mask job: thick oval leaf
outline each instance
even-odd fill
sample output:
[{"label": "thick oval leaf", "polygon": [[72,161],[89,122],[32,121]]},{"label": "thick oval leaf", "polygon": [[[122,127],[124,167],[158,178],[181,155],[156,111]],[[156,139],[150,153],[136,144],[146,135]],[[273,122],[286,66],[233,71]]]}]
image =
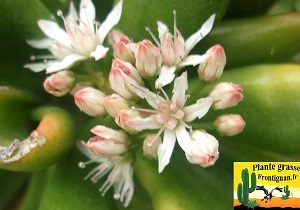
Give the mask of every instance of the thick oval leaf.
[{"label": "thick oval leaf", "polygon": [[35,118],[41,120],[38,126],[31,134],[28,138],[22,141],[14,140],[9,146],[1,148],[1,153],[0,168],[17,171],[29,171],[43,168],[55,163],[63,157],[69,150],[73,144],[75,130],[73,121],[68,113],[59,108],[44,107],[35,110],[34,115]]},{"label": "thick oval leaf", "polygon": [[75,209],[79,210],[92,209],[99,209],[99,208],[104,210],[117,209],[117,208],[112,198],[112,194],[108,193],[104,198],[99,191],[100,186],[101,188],[101,183],[94,184],[88,180],[84,180],[84,178],[88,173],[91,168],[90,166],[85,169],[80,169],[78,165],[79,162],[87,158],[80,154],[79,150],[75,149],[77,150],[74,151],[56,167],[49,181],[47,182],[45,191],[43,196],[41,200],[40,210],[65,209]]},{"label": "thick oval leaf", "polygon": [[242,66],[251,64],[283,61],[289,58],[299,51],[300,47],[300,36],[297,35],[300,33],[300,13],[289,13],[275,16],[267,16],[244,19],[237,19],[229,21],[223,21],[220,25],[216,26],[205,40],[199,45],[199,49],[204,52],[211,46],[215,44],[221,44],[225,49],[227,60],[227,69],[236,66]]},{"label": "thick oval leaf", "polygon": [[[299,154],[300,143],[299,139],[300,133],[299,129],[300,113],[300,65],[257,65],[237,69],[225,72],[221,80],[236,83],[241,85],[243,89],[244,100],[235,107],[223,111],[215,112],[210,112],[206,119],[213,120],[220,114],[225,113],[233,113],[240,114],[244,119],[246,123],[246,127],[242,133],[236,136],[228,138],[231,141],[237,141],[246,148],[248,145],[262,149],[292,156],[293,155]],[[214,84],[205,88],[201,93],[204,97],[213,86]]]},{"label": "thick oval leaf", "polygon": [[29,115],[31,107],[37,102],[36,96],[30,92],[6,86],[0,86],[0,145],[6,145],[10,143],[15,137],[22,138],[26,138],[30,130],[30,125],[29,121],[30,117]]},{"label": "thick oval leaf", "polygon": [[[152,39],[148,32],[146,32],[145,27],[148,26],[156,35],[157,27],[156,22],[159,20],[167,24],[170,30],[173,31],[173,10],[176,10],[177,16],[177,27],[185,38],[187,38],[198,30],[205,21],[215,12],[217,16],[216,18],[219,22],[224,14],[229,2],[228,0],[216,0],[210,1],[200,0],[192,0],[188,1],[182,0],[172,0],[166,1],[156,0],[152,0],[150,4],[148,0],[125,0],[123,3],[122,17],[117,27],[136,41],[144,39]],[[117,3],[120,0],[116,0]]]}]

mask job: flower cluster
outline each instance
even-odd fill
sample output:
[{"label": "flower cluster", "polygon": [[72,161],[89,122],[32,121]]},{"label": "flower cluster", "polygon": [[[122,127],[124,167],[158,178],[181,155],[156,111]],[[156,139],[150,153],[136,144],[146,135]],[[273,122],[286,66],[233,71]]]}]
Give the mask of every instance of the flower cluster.
[{"label": "flower cluster", "polygon": [[[54,73],[45,80],[44,86],[46,91],[56,96],[63,96],[69,93],[74,95],[75,103],[83,112],[90,116],[103,119],[114,119],[92,128],[91,132],[96,135],[90,138],[87,143],[83,141],[79,142],[79,147],[90,160],[85,163],[81,162],[80,167],[84,168],[86,164],[93,162],[98,163],[97,167],[91,171],[87,177],[96,182],[100,178],[109,173],[107,180],[100,190],[104,194],[113,185],[115,192],[114,197],[121,200],[126,207],[130,201],[134,191],[132,166],[135,152],[138,148],[142,149],[146,157],[150,159],[158,159],[158,170],[160,174],[169,163],[176,143],[181,147],[190,163],[206,167],[214,165],[219,156],[219,144],[216,138],[205,130],[215,130],[221,135],[232,136],[242,132],[245,124],[241,116],[234,114],[228,114],[220,116],[213,122],[204,121],[204,117],[209,111],[226,109],[236,105],[243,99],[242,90],[239,85],[226,82],[218,83],[204,98],[196,84],[206,85],[219,79],[222,75],[226,60],[224,49],[219,45],[213,46],[202,55],[193,55],[189,54],[196,44],[209,34],[213,26],[215,15],[211,15],[198,31],[185,40],[176,25],[176,12],[173,10],[174,20],[174,34],[170,33],[168,27],[158,20],[158,40],[147,26],[146,29],[154,41],[147,39],[135,42],[126,35],[117,30],[111,30],[113,26],[117,24],[121,16],[122,8],[122,0],[116,5],[105,21],[101,25],[95,21],[95,10],[91,0],[82,0],[78,17],[73,4],[70,5],[70,11],[66,19],[59,10],[58,15],[64,19],[65,32],[55,22],[42,20],[38,21],[39,26],[49,39],[27,41],[31,45],[38,48],[48,48],[54,59],[41,63],[24,65],[34,71],[39,71],[46,68],[47,73]],[[76,62],[90,58],[97,60],[104,58],[109,48],[103,46],[104,40],[108,34],[108,42],[112,45],[114,58],[111,63],[111,68],[102,72],[97,69],[87,70],[85,75],[81,75],[75,71],[70,71],[70,67]],[[197,71],[182,71],[185,66],[198,66]],[[190,76],[198,73],[199,78]]]}]

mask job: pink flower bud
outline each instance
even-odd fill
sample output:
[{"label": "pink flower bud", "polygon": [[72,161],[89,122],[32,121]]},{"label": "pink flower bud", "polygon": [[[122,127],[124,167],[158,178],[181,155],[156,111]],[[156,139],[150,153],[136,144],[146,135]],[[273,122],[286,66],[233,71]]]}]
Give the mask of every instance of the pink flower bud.
[{"label": "pink flower bud", "polygon": [[180,61],[185,59],[186,55],[186,53],[184,45],[184,40],[180,32],[176,29],[177,36],[174,37],[173,35],[168,32],[164,33],[164,34],[161,40],[161,45],[160,49],[162,54],[163,63],[168,66],[172,66],[177,65]]},{"label": "pink flower bud", "polygon": [[92,134],[93,133],[97,135],[91,138],[88,140],[87,145],[92,152],[96,155],[105,157],[109,158],[120,155],[124,154],[128,149],[128,142],[126,138],[126,134],[122,131],[118,131],[105,127],[106,126],[97,125],[91,129]]},{"label": "pink flower bud", "polygon": [[133,51],[131,48],[135,45],[126,35],[121,32],[117,30],[114,30],[109,34],[108,39],[111,45],[113,46],[114,50],[114,58],[117,58],[127,62],[134,63],[135,61],[135,59]]},{"label": "pink flower bud", "polygon": [[75,83],[75,77],[72,71],[60,71],[60,72],[53,74],[49,77],[46,78],[43,85],[44,85],[44,89],[49,93],[55,96],[60,97],[65,95],[74,87]]},{"label": "pink flower bud", "polygon": [[114,47],[115,47],[115,46],[118,42],[122,40],[122,42],[124,42],[126,44],[130,42],[131,42],[131,41],[128,36],[121,32],[121,31],[115,29],[111,31],[108,35],[108,40],[110,44]]},{"label": "pink flower bud", "polygon": [[217,110],[225,109],[236,105],[243,99],[242,88],[241,89],[240,85],[226,82],[222,82],[215,86],[211,91],[209,95],[210,96],[212,97],[214,101],[213,104],[213,108]]},{"label": "pink flower bud", "polygon": [[130,106],[128,102],[123,98],[120,95],[116,94],[111,94],[113,95],[106,96],[104,99],[104,104],[106,111],[111,115],[114,119],[120,111],[124,109],[130,109]]},{"label": "pink flower bud", "polygon": [[213,82],[221,77],[224,68],[226,63],[226,56],[223,47],[220,45],[215,45],[205,52],[208,58],[207,60],[199,65],[198,72],[199,78],[205,81],[212,82]]},{"label": "pink flower bud", "polygon": [[[160,144],[161,146],[162,142],[162,138],[161,137],[156,135],[157,134],[148,134],[143,143],[143,150],[144,156],[145,156],[149,159],[157,159],[157,150]],[[155,138],[157,139],[154,139]]]},{"label": "pink flower bud", "polygon": [[195,130],[197,131],[193,131],[190,133],[191,141],[191,155],[186,154],[187,159],[190,163],[194,164],[197,164],[203,167],[208,167],[214,165],[219,156],[218,148],[219,144],[215,137],[203,131]]},{"label": "pink flower bud", "polygon": [[162,61],[160,50],[148,40],[144,40],[142,41],[137,43],[135,51],[136,63],[137,70],[138,70],[143,77],[151,77],[156,75],[160,72]]},{"label": "pink flower bud", "polygon": [[220,135],[225,136],[233,136],[237,134],[242,132],[246,124],[241,116],[236,114],[228,114],[220,116],[215,120],[214,124],[216,127],[216,129]]},{"label": "pink flower bud", "polygon": [[104,105],[104,98],[105,94],[98,90],[90,87],[86,87],[75,93],[74,96],[75,102],[76,104],[82,111],[91,116],[98,117],[102,117],[106,112]]},{"label": "pink flower bud", "polygon": [[114,59],[112,66],[112,68],[110,72],[109,77],[110,84],[112,89],[126,99],[130,99],[136,97],[136,93],[132,90],[132,85],[137,86],[143,86],[143,82],[141,77],[138,72],[130,63],[122,61],[118,59]]},{"label": "pink flower bud", "polygon": [[137,131],[134,128],[129,125],[128,125],[127,121],[130,119],[134,119],[138,117],[140,117],[139,116],[138,112],[134,111],[131,109],[123,109],[125,110],[121,110],[115,118],[115,123],[123,129],[129,133],[134,133]]}]

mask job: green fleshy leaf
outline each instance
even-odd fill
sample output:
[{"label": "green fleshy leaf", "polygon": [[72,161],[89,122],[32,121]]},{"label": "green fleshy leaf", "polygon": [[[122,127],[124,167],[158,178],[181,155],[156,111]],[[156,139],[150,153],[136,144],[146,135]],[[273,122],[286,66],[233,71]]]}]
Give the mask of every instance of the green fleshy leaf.
[{"label": "green fleshy leaf", "polygon": [[87,158],[81,155],[78,149],[76,149],[63,161],[56,167],[51,178],[47,184],[44,194],[41,201],[40,210],[65,209],[75,209],[80,210],[100,208],[104,210],[118,209],[117,208],[112,198],[112,194],[108,193],[103,197],[99,192],[99,188],[101,187],[102,183],[95,184],[88,180],[84,180],[84,178],[89,172],[93,168],[89,167],[84,169],[80,169],[77,164]]},{"label": "green fleshy leaf", "polygon": [[152,0],[150,4],[148,0],[125,0],[123,3],[123,8],[121,20],[116,27],[121,30],[136,41],[140,41],[142,39],[152,39],[148,32],[144,31],[147,25],[158,37],[156,21],[160,20],[169,26],[170,31],[173,31],[173,10],[176,10],[177,27],[184,37],[187,38],[198,30],[205,21],[214,13],[216,13],[216,20],[220,21],[226,10],[229,2],[228,0],[224,0],[220,1],[216,0],[212,1],[198,0],[182,1],[174,0],[165,1],[157,0]]},{"label": "green fleshy leaf", "polygon": [[6,148],[6,152],[2,152],[1,156],[7,155],[7,157],[3,157],[0,162],[0,168],[17,171],[30,171],[40,169],[55,163],[63,157],[70,149],[74,141],[74,134],[75,130],[73,120],[67,112],[62,109],[53,107],[41,107],[43,108],[36,109],[33,114],[35,119],[41,120],[38,126],[31,134],[28,138],[19,143],[14,141],[11,145]]},{"label": "green fleshy leaf", "polygon": [[231,141],[237,141],[246,147],[250,145],[267,151],[271,151],[292,156],[298,154],[300,145],[299,136],[300,135],[298,123],[300,119],[299,117],[300,109],[300,65],[285,65],[258,65],[241,68],[230,71],[224,73],[221,80],[212,85],[208,85],[201,93],[204,97],[210,89],[216,84],[222,81],[226,81],[240,84],[243,90],[244,99],[237,106],[223,111],[211,112],[203,119],[210,120],[214,120],[220,113],[229,113],[240,114],[246,123],[244,131],[236,136],[228,138]]},{"label": "green fleshy leaf", "polygon": [[20,210],[38,209],[41,201],[41,198],[43,194],[46,184],[48,180],[52,174],[54,168],[53,167],[46,170],[36,171],[38,172],[33,173],[30,180],[26,191],[25,196],[19,209]]},{"label": "green fleshy leaf", "polygon": [[239,66],[252,65],[260,63],[270,63],[268,62],[276,63],[284,61],[290,58],[300,50],[300,38],[298,35],[300,32],[300,13],[285,13],[287,14],[241,19],[236,19],[224,21],[213,29],[207,38],[203,40],[199,46],[200,52],[204,52],[212,46],[216,44],[219,44],[223,46],[226,54],[227,63],[225,68],[231,68]]},{"label": "green fleshy leaf", "polygon": [[20,90],[12,87],[4,86],[0,86],[0,125],[1,129],[0,136],[0,145],[6,145],[10,143],[14,138],[23,138],[27,137],[31,130],[30,123],[29,119],[30,119],[29,113],[32,107],[37,101],[36,96],[30,92],[24,90]]},{"label": "green fleshy leaf", "polygon": [[0,17],[0,29],[1,27],[0,39],[5,41],[0,42],[0,51],[1,55],[0,60],[0,84],[11,85],[18,87],[35,88],[33,89],[42,90],[42,82],[44,77],[44,73],[38,74],[34,73],[27,69],[22,68],[24,64],[30,62],[29,58],[31,54],[35,54],[33,49],[26,43],[26,39],[42,38],[43,36],[41,31],[37,25],[37,20],[44,18],[50,19],[51,15],[41,2],[37,0],[25,0],[27,1],[17,0],[13,1],[7,0],[2,0],[0,3],[0,8],[1,12]]},{"label": "green fleshy leaf", "polygon": [[30,174],[28,173],[9,172],[0,169],[0,184],[1,188],[0,205],[0,209],[12,209],[19,205],[17,203],[16,205],[16,200],[21,200],[21,198],[18,194],[25,183],[29,178]]}]

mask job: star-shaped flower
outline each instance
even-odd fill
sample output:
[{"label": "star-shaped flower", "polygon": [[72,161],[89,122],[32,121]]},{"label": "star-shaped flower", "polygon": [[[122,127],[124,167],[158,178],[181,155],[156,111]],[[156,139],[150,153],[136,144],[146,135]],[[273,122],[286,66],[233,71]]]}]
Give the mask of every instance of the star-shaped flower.
[{"label": "star-shaped flower", "polygon": [[123,0],[120,1],[114,8],[107,17],[105,21],[101,24],[95,21],[95,8],[91,0],[82,0],[80,6],[79,17],[72,2],[70,5],[70,10],[67,18],[63,17],[62,12],[58,10],[57,14],[63,18],[65,30],[61,29],[56,22],[48,20],[39,20],[38,23],[39,27],[48,38],[40,40],[28,40],[28,44],[35,48],[44,49],[48,48],[52,55],[37,57],[35,57],[44,59],[44,62],[32,64],[26,64],[24,67],[36,72],[46,69],[47,73],[51,73],[66,69],[72,66],[76,62],[90,58],[94,58],[96,61],[105,57],[108,50],[108,48],[103,46],[104,40],[109,32],[119,21],[121,16]]},{"label": "star-shaped flower", "polygon": [[131,163],[131,157],[127,155],[128,156],[115,156],[111,158],[107,158],[100,156],[94,154],[90,149],[85,142],[81,141],[82,142],[78,142],[78,146],[80,149],[90,160],[86,162],[80,162],[78,167],[85,168],[86,165],[94,162],[100,164],[90,172],[85,178],[86,179],[91,178],[91,181],[95,183],[104,176],[109,173],[107,179],[100,189],[101,190],[103,197],[107,191],[113,186],[115,191],[114,192],[114,199],[120,199],[121,202],[124,202],[124,206],[127,207],[130,202],[134,192],[134,184],[132,176],[133,176],[133,169]]},{"label": "star-shaped flower", "polygon": [[159,42],[153,35],[148,28],[146,28],[150,33],[156,43],[160,49],[162,54],[163,64],[160,74],[156,82],[156,87],[162,87],[170,83],[174,80],[175,76],[175,71],[185,66],[192,65],[194,66],[199,64],[209,58],[205,55],[189,55],[190,52],[199,41],[200,41],[211,31],[215,17],[215,14],[211,15],[205,23],[201,27],[197,32],[192,35],[186,40],[184,40],[180,32],[177,28],[176,23],[176,13],[174,10],[174,34],[172,35],[169,31],[168,27],[163,23],[159,21],[157,22],[159,35]]},{"label": "star-shaped flower", "polygon": [[150,110],[135,108],[133,108],[134,110],[141,111],[141,113],[149,113],[149,116],[144,118],[140,117],[133,118],[126,121],[127,125],[136,131],[141,131],[147,129],[157,129],[159,130],[155,138],[153,138],[153,143],[163,132],[163,143],[158,148],[159,172],[162,172],[165,167],[169,162],[177,138],[177,140],[180,146],[185,152],[186,154],[191,155],[190,139],[189,132],[185,129],[191,127],[186,123],[202,117],[207,113],[213,102],[213,98],[209,97],[199,99],[196,103],[185,107],[185,103],[188,97],[185,92],[188,88],[187,74],[185,71],[181,76],[177,77],[174,82],[173,94],[171,100],[168,97],[161,87],[160,90],[165,94],[165,98],[161,97],[158,95],[145,88],[133,86],[133,88],[139,97],[146,99],[150,106],[154,108],[154,110]]}]

